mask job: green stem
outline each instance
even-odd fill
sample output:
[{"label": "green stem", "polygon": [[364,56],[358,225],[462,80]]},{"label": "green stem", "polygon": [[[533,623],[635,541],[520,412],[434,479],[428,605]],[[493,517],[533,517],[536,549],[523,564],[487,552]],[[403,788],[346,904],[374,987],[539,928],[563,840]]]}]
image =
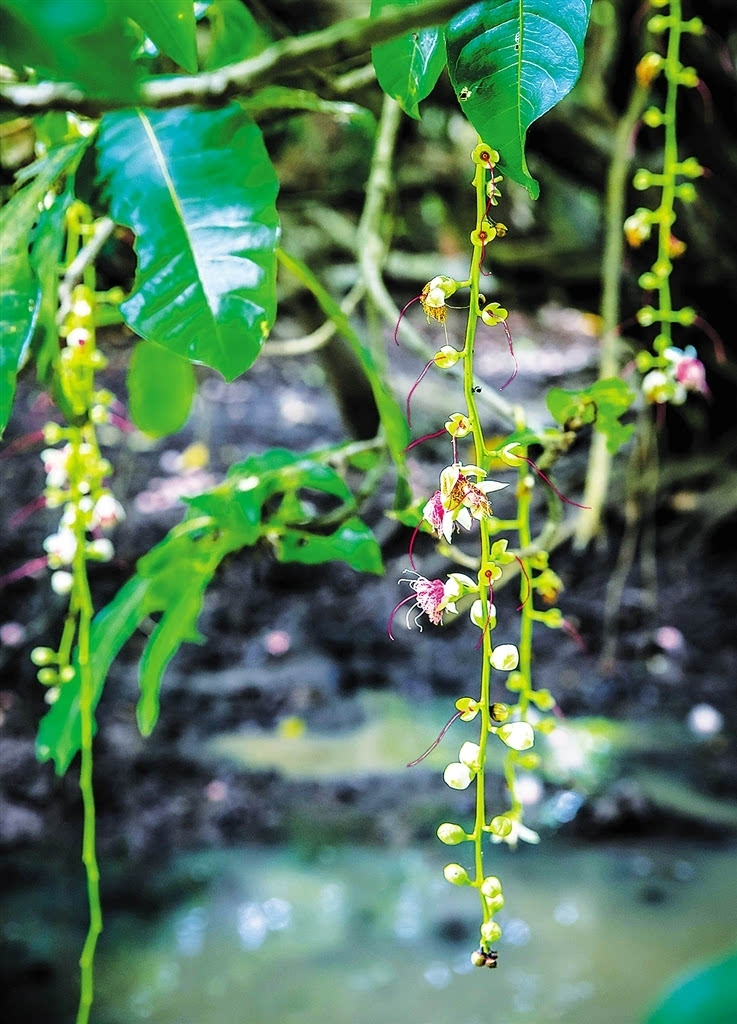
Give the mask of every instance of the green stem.
[{"label": "green stem", "polygon": [[[532,686],[532,660],[533,614],[534,609],[531,588],[532,569],[528,558],[521,556],[525,572],[520,574],[520,599],[521,609],[519,659],[519,670],[524,680],[524,686],[520,693],[519,708],[522,719],[528,711]],[[529,470],[524,462],[519,469],[518,502],[518,528],[519,546],[521,551],[527,551],[532,543],[530,523],[531,490],[526,486],[525,479]]]}]

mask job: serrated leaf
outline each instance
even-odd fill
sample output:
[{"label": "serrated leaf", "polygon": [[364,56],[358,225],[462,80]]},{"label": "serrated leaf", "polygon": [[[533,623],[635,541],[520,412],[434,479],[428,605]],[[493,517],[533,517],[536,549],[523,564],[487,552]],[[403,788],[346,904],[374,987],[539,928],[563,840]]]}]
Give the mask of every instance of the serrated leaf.
[{"label": "serrated leaf", "polygon": [[[411,32],[372,48],[371,55],[378,82],[384,92],[399,102],[406,114],[420,120],[419,103],[431,93],[446,63],[444,36],[441,28],[433,27]],[[396,0],[372,0],[370,12],[372,17],[376,17],[385,7],[396,6]],[[414,6],[422,0],[406,0],[404,6]]]},{"label": "serrated leaf", "polygon": [[137,84],[144,70],[132,59],[138,44],[135,31],[128,22],[124,6],[119,0],[3,0],[0,10],[0,62],[20,70],[27,66],[32,67],[44,77],[74,83],[98,98],[133,101]]},{"label": "serrated leaf", "polygon": [[189,361],[158,345],[143,341],[137,344],[131,357],[127,377],[130,418],[140,430],[153,437],[161,437],[175,432],[181,428],[188,418],[196,386],[194,372]]},{"label": "serrated leaf", "polygon": [[121,308],[127,324],[144,339],[158,343],[180,355],[218,369],[228,381],[251,367],[274,321],[276,309],[275,252],[280,231],[275,206],[278,184],[258,127],[236,103],[219,110],[180,108],[168,111],[137,111],[108,114],[102,120],[98,144],[100,175],[113,217],[135,231],[138,262],[134,291]]},{"label": "serrated leaf", "polygon": [[446,29],[446,44],[450,77],[463,111],[484,142],[498,151],[501,157],[500,169],[512,179],[526,186],[533,199],[539,196],[539,184],[529,173],[525,155],[526,134],[531,124],[569,93],[581,73],[583,49],[592,0],[486,0],[472,5],[451,19]]},{"label": "serrated leaf", "polygon": [[289,529],[281,537],[273,538],[278,561],[293,561],[311,565],[332,561],[342,561],[358,571],[380,574],[383,572],[383,562],[380,548],[368,526],[355,516],[343,523],[333,534],[324,535]]},{"label": "serrated leaf", "polygon": [[196,29],[193,0],[145,0],[126,4],[130,17],[139,25],[156,47],[188,72],[193,73],[197,72]]},{"label": "serrated leaf", "polygon": [[29,253],[29,241],[35,224],[40,220],[42,203],[54,182],[78,160],[88,141],[79,140],[56,149],[37,164],[35,176],[5,204],[0,212],[0,265],[2,269],[2,288],[0,292],[0,334],[2,341],[0,348],[0,435],[6,426],[12,406],[17,372],[24,360],[38,314],[41,300],[40,283],[34,271]]}]

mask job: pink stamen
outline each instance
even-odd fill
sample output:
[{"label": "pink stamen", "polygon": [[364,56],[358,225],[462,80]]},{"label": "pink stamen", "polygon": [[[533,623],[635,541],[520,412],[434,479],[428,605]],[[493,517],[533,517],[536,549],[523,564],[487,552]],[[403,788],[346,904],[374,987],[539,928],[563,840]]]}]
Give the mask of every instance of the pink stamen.
[{"label": "pink stamen", "polygon": [[24,578],[36,575],[47,567],[47,557],[43,556],[29,561],[10,573],[0,577],[0,588],[20,580]]},{"label": "pink stamen", "polygon": [[36,444],[44,441],[44,434],[43,430],[38,430],[22,436],[9,443],[0,454],[0,459],[7,458]]},{"label": "pink stamen", "polygon": [[414,545],[419,532],[420,532],[420,524],[414,529],[411,537],[408,550],[408,556],[412,570],[416,572],[417,571],[413,556]]},{"label": "pink stamen", "polygon": [[445,725],[435,740],[427,750],[415,760],[407,764],[407,767],[412,767],[417,765],[437,747],[452,724],[460,717],[462,713],[461,711],[457,711]]},{"label": "pink stamen", "polygon": [[514,363],[514,369],[512,374],[500,389],[502,392],[514,380],[517,375],[519,367],[513,346],[513,339],[506,319],[505,318],[503,325],[507,339],[510,353]]},{"label": "pink stamen", "polygon": [[15,512],[8,520],[8,527],[12,529],[18,526],[36,511],[46,506],[46,501],[45,496],[41,495],[36,498]]},{"label": "pink stamen", "polygon": [[394,642],[395,638],[392,632],[392,624],[397,611],[404,605],[410,601],[416,601],[416,594],[412,593],[397,604],[391,613],[388,623],[387,630],[389,638]]},{"label": "pink stamen", "polygon": [[697,90],[702,99],[704,110],[704,120],[709,125],[713,125],[713,102],[711,92],[703,80],[699,77],[697,85]]},{"label": "pink stamen", "polygon": [[714,350],[715,357],[720,364],[724,364],[727,360],[726,354],[723,342],[720,336],[712,326],[701,316],[697,316],[693,325],[699,327],[706,336],[711,340]]},{"label": "pink stamen", "polygon": [[111,412],[109,415],[109,422],[125,433],[133,433],[137,429],[134,424],[125,418]]},{"label": "pink stamen", "polygon": [[408,394],[406,404],[407,417],[408,425],[411,425],[411,413],[410,406],[412,395],[430,368],[434,363],[434,359],[431,359],[424,368],[413,385]]},{"label": "pink stamen", "polygon": [[422,293],[409,301],[401,310],[394,331],[394,340],[397,345],[399,345],[398,332],[401,321],[409,307],[414,303],[422,298]]},{"label": "pink stamen", "polygon": [[537,466],[532,460],[524,456],[515,456],[530,465],[541,479],[550,487],[560,500],[567,504],[584,509],[590,509],[590,506],[586,506],[566,498],[556,487],[552,482]]},{"label": "pink stamen", "polygon": [[531,594],[531,584],[529,576],[523,561],[520,557],[515,555],[515,558],[519,564],[521,571],[524,575],[527,586],[527,591],[524,599],[516,609],[519,613],[522,609],[529,599]]},{"label": "pink stamen", "polygon": [[436,438],[446,433],[445,427],[437,432],[426,435],[415,440],[405,447],[404,452],[408,451],[417,445],[427,440]]},{"label": "pink stamen", "polygon": [[576,629],[568,620],[564,619],[561,624],[561,627],[566,634],[574,641],[581,651],[585,653],[587,649],[586,645],[579,633]]}]

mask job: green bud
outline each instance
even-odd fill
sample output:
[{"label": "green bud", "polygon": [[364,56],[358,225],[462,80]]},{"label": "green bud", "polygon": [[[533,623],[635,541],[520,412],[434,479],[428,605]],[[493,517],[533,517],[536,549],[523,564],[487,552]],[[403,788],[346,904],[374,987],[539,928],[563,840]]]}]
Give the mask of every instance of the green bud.
[{"label": "green bud", "polygon": [[481,925],[480,933],[481,935],[482,941],[488,944],[495,942],[501,937],[502,931],[500,926],[495,921],[487,921]]},{"label": "green bud", "polygon": [[55,669],[51,668],[41,668],[37,674],[38,681],[43,685],[47,686],[55,684],[58,680],[58,675]]},{"label": "green bud", "polygon": [[496,913],[503,908],[505,903],[503,895],[500,893],[486,901],[492,913]]},{"label": "green bud", "polygon": [[555,719],[551,717],[548,717],[536,723],[536,731],[544,735],[548,735],[554,731],[557,724]]},{"label": "green bud", "polygon": [[493,703],[490,708],[490,716],[493,722],[504,722],[508,718],[510,713],[509,708],[506,704],[500,703]]},{"label": "green bud", "polygon": [[43,428],[44,441],[48,444],[56,444],[63,438],[64,432],[60,426],[54,422],[47,422]]},{"label": "green bud", "polygon": [[684,307],[681,309],[674,312],[674,319],[680,324],[684,326],[692,326],[697,317],[696,311],[691,307]]},{"label": "green bud", "polygon": [[490,823],[489,829],[492,834],[502,839],[510,835],[512,831],[513,825],[512,821],[504,815],[494,816]]},{"label": "green bud", "polygon": [[30,658],[33,664],[37,666],[43,666],[48,665],[55,660],[55,652],[51,649],[47,647],[36,647],[31,651]]},{"label": "green bud", "polygon": [[678,167],[678,172],[683,175],[690,178],[697,178],[703,175],[704,169],[697,159],[693,157],[689,157],[682,161]]},{"label": "green bud", "polygon": [[675,190],[676,197],[685,203],[691,203],[695,201],[697,197],[697,193],[694,185],[690,182],[686,182],[677,186]]},{"label": "green bud", "polygon": [[530,694],[531,699],[541,711],[549,711],[555,706],[556,702],[554,697],[548,689],[540,689]]},{"label": "green bud", "polygon": [[669,17],[661,15],[655,15],[648,22],[647,27],[649,31],[655,34],[661,34],[667,30],[670,24],[671,19]]},{"label": "green bud", "polygon": [[660,282],[656,275],[650,271],[648,271],[640,275],[638,282],[641,288],[646,291],[652,291],[658,288]]},{"label": "green bud", "polygon": [[494,876],[488,876],[484,878],[481,887],[481,893],[488,899],[492,899],[501,894],[502,890],[502,886],[498,877]]},{"label": "green bud", "polygon": [[460,865],[452,862],[444,867],[443,872],[446,881],[454,885],[463,886],[467,886],[471,884],[466,870]]},{"label": "green bud", "polygon": [[457,824],[447,822],[440,825],[437,830],[437,835],[440,841],[447,845],[457,845],[469,838],[463,829]]},{"label": "green bud", "polygon": [[530,753],[528,754],[523,754],[516,759],[516,763],[522,770],[531,771],[535,769],[539,766],[541,760],[539,755],[535,753]]},{"label": "green bud", "polygon": [[507,677],[506,684],[506,688],[513,692],[521,692],[525,687],[525,680],[523,675],[518,672],[513,672]]},{"label": "green bud", "polygon": [[643,122],[650,127],[659,127],[664,123],[665,119],[663,112],[656,107],[649,107],[643,114]]},{"label": "green bud", "polygon": [[633,180],[633,185],[636,190],[643,191],[649,188],[652,182],[652,176],[650,172],[645,169],[640,169],[635,173]]},{"label": "green bud", "polygon": [[74,667],[70,665],[66,665],[59,671],[59,679],[61,683],[70,683],[75,677],[76,673]]},{"label": "green bud", "polygon": [[681,31],[696,35],[703,35],[705,30],[704,28],[704,24],[701,18],[695,17],[687,21],[681,23]]},{"label": "green bud", "polygon": [[647,327],[652,325],[655,321],[658,312],[651,306],[646,306],[638,310],[636,314],[637,322],[642,326]]}]

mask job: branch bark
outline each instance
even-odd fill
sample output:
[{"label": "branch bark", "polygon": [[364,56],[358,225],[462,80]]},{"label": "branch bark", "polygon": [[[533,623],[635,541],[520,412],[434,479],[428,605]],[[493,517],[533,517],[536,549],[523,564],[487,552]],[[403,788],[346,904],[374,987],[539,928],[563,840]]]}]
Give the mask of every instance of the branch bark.
[{"label": "branch bark", "polygon": [[103,99],[89,95],[73,83],[51,82],[6,84],[0,85],[0,110],[13,110],[23,114],[41,113],[52,110],[72,111],[90,117],[98,117],[107,110],[136,106],[162,108],[192,104],[220,106],[232,99],[311,66],[327,67],[364,53],[373,46],[413,30],[443,23],[468,5],[468,0],[429,0],[424,5],[408,7],[399,4],[387,9],[374,19],[364,17],[345,20],[320,31],[278,41],[256,56],[219,69],[190,76],[165,76],[144,80],[136,95],[127,100]]}]

